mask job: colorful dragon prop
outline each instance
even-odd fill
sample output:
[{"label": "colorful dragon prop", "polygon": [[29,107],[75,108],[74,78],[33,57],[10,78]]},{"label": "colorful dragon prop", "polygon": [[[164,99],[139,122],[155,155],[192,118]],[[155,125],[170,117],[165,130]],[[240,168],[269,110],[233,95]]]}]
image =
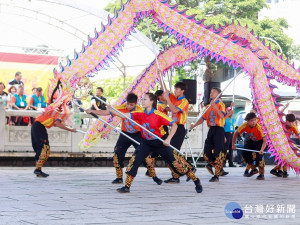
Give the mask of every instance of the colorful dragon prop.
[{"label": "colorful dragon prop", "polygon": [[[154,21],[170,35],[174,35],[179,44],[168,49],[159,55],[158,59],[163,72],[175,66],[181,66],[196,58],[209,56],[219,62],[227,63],[235,69],[240,68],[250,76],[253,99],[268,140],[269,150],[280,164],[286,164],[300,174],[300,160],[283,124],[282,115],[278,110],[279,104],[275,101],[278,96],[273,93],[274,86],[270,84],[270,79],[275,79],[288,85],[295,86],[300,90],[300,70],[296,69],[275,52],[261,42],[249,32],[247,28],[234,24],[222,26],[217,29],[212,25],[204,26],[204,20],[196,21],[195,15],[189,16],[185,14],[186,10],[179,11],[176,5],[169,5],[168,0],[129,0],[126,4],[122,4],[120,11],[116,11],[113,18],[108,17],[108,24],[102,27],[100,32],[95,31],[95,38],[88,37],[88,45],[82,47],[81,53],[76,53],[73,60],[68,59],[68,63],[65,67],[60,65],[61,72],[54,71],[56,77],[68,81],[77,74],[85,75],[102,69],[112,61],[112,56],[117,56],[125,41],[143,17],[152,17]],[[153,62],[120,97],[116,104],[124,102],[127,93],[133,91],[140,97],[158,80],[156,64]],[[101,132],[102,137],[106,137],[110,130],[97,122],[90,129],[80,146],[89,146],[96,136]],[[117,119],[107,118],[108,121],[115,125],[119,122]]]}]

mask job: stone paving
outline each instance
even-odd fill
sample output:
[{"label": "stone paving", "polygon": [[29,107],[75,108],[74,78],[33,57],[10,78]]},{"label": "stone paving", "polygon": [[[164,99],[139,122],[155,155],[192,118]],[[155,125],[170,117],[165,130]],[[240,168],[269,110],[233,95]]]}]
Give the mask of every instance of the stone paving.
[{"label": "stone paving", "polygon": [[[95,168],[45,167],[43,171],[51,173],[48,178],[38,178],[33,175],[33,168],[25,167],[0,167],[0,225],[21,225],[25,224],[48,225],[75,225],[85,224],[89,225],[102,224],[136,224],[140,225],[161,224],[253,224],[300,224],[300,178],[294,172],[290,172],[290,177],[286,179],[275,177],[269,174],[271,166],[266,166],[266,181],[257,181],[255,177],[247,178],[241,176],[245,168],[225,168],[230,173],[226,177],[222,177],[219,183],[212,183],[208,182],[211,176],[204,168],[198,169],[197,174],[200,178],[204,189],[200,195],[195,192],[193,182],[185,182],[185,177],[181,178],[180,184],[163,184],[159,186],[149,178],[145,176],[145,168],[141,168],[131,188],[131,193],[121,194],[115,190],[122,185],[112,185],[111,182],[114,178],[114,168],[99,167]],[[244,216],[238,220],[227,218],[224,212],[225,206],[230,202],[237,202],[242,208]],[[168,168],[158,168],[157,173],[160,178],[165,179],[171,177]],[[274,204],[273,213],[264,211]],[[263,207],[264,212],[259,213]]]}]

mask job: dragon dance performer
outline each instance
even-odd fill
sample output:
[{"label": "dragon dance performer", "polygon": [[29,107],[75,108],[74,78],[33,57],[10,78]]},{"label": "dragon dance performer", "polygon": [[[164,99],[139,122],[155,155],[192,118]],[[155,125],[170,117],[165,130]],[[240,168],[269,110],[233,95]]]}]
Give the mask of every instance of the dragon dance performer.
[{"label": "dragon dance performer", "polygon": [[[177,125],[177,129],[175,134],[171,141],[171,145],[180,150],[185,138],[186,132],[184,125],[185,125],[188,113],[188,111],[189,103],[184,94],[187,89],[187,87],[185,83],[181,82],[177,82],[174,87],[174,94],[168,92],[166,88],[166,86],[163,80],[161,80],[161,85],[164,85],[165,87],[166,92],[164,93],[164,97],[166,101],[170,111],[172,114],[172,118],[175,122]],[[170,165],[168,165],[171,171],[172,177],[164,181],[166,183],[178,183],[180,182],[179,175],[174,171]],[[192,165],[188,163],[189,168],[195,172],[196,170]]]},{"label": "dragon dance performer", "polygon": [[44,164],[50,156],[50,147],[48,138],[48,134],[46,128],[58,127],[67,131],[76,132],[76,128],[69,128],[64,124],[70,115],[68,108],[69,107],[65,104],[56,109],[46,108],[44,112],[39,116],[35,120],[31,128],[31,134],[32,146],[36,154],[35,156],[36,164],[36,168],[33,173],[38,177],[47,177],[50,175],[42,172],[42,168]]},{"label": "dragon dance performer", "polygon": [[[257,117],[255,113],[252,112],[247,114],[245,120],[248,122],[243,123],[235,132],[233,136],[232,145],[232,149],[236,149],[235,143],[239,133],[240,134],[246,132],[249,136],[249,138],[245,140],[245,145],[243,146],[247,149],[255,150],[259,150],[259,153],[247,151],[242,151],[242,156],[246,162],[247,166],[243,176],[247,177],[251,177],[255,174],[260,173],[256,179],[260,180],[264,180],[264,169],[265,163],[263,157],[265,147],[266,149],[267,142],[266,138],[260,125],[257,121]],[[259,172],[256,168],[257,165],[259,168]],[[256,166],[254,165],[254,161],[256,162]],[[249,173],[250,168],[251,172]]]},{"label": "dragon dance performer", "polygon": [[155,93],[156,96],[158,100],[157,105],[157,110],[163,113],[168,116],[168,112],[170,111],[166,101],[163,94],[164,92],[161,90],[157,90]]},{"label": "dragon dance performer", "polygon": [[[186,84],[182,82],[177,82],[174,87],[174,94],[169,93],[164,82],[160,76],[160,85],[165,91],[159,99],[164,100],[159,105],[163,107],[158,107],[158,110],[161,111],[166,115],[168,111],[172,113],[172,117],[173,121],[177,124],[177,129],[172,139],[170,144],[176,148],[176,149],[180,150],[184,140],[186,132],[184,125],[186,121],[188,110],[189,102],[185,97],[184,93],[187,88]],[[172,173],[172,177],[164,181],[166,183],[180,183],[180,178],[179,180],[180,175],[174,171],[170,165],[168,166]],[[150,155],[152,158],[152,164],[148,164],[148,167],[154,172],[155,153]],[[196,171],[190,163],[186,162],[191,170]],[[159,94],[161,93],[156,93]]]},{"label": "dragon dance performer", "polygon": [[[175,86],[175,93],[171,95],[167,95],[167,98],[172,99],[174,105],[178,105],[178,115],[173,120],[178,121],[178,117],[182,116],[186,118],[187,114],[188,104],[186,97],[185,99],[183,94],[187,87],[184,83],[178,82]],[[171,112],[167,101],[163,91],[158,89],[155,93],[158,100],[157,105],[157,110],[163,113],[168,116],[168,112]],[[185,126],[177,124],[178,126],[176,132],[174,136],[171,140],[171,145],[180,150],[181,147],[184,140],[185,130],[181,128]],[[149,156],[146,161],[148,169],[145,176],[156,176],[156,174],[154,166],[156,159],[160,154],[152,152]],[[179,175],[168,166],[172,174],[172,178],[164,181],[166,183],[180,183]],[[164,129],[167,135],[168,133],[168,126],[163,126]],[[193,171],[194,172],[196,171],[193,166],[188,163]],[[179,95],[180,100],[176,99],[175,95]],[[152,175],[148,174],[150,170]],[[180,118],[179,121],[183,121]],[[184,121],[183,125],[185,123],[185,119]],[[189,178],[186,179],[189,181]]]},{"label": "dragon dance performer", "polygon": [[[210,96],[211,100],[210,105],[207,105],[206,108],[210,107],[209,108],[202,117],[195,124],[190,127],[191,130],[197,126],[201,124],[206,120],[208,125],[209,129],[205,142],[204,149],[204,155],[203,153],[204,158],[208,163],[206,166],[207,170],[214,176],[208,181],[213,182],[218,182],[220,176],[229,174],[223,170],[223,162],[225,158],[224,150],[225,130],[224,132],[225,118],[225,106],[221,99],[216,99],[221,92],[219,88],[214,87],[211,91]],[[215,172],[213,172],[212,167],[215,167]]]},{"label": "dragon dance performer", "polygon": [[[122,193],[126,193],[130,192],[130,188],[136,174],[140,165],[151,152],[156,152],[160,154],[172,168],[177,173],[181,175],[186,175],[191,178],[194,182],[196,186],[195,188],[198,194],[202,192],[202,186],[200,183],[200,181],[192,171],[186,161],[174,150],[170,147],[168,147],[172,138],[176,132],[177,124],[164,114],[156,110],[157,104],[157,100],[155,95],[151,93],[146,93],[143,98],[142,102],[144,110],[143,112],[137,111],[129,113],[122,114],[115,112],[114,113],[120,117],[125,119],[125,116],[130,117],[135,121],[139,121],[141,125],[165,141],[163,143],[145,130],[142,130],[142,140],[139,149],[136,153],[130,160],[127,169],[127,175],[124,187],[118,189],[116,190]],[[172,126],[169,135],[167,136],[163,128],[164,125]],[[111,107],[108,106],[109,110],[112,111]]]},{"label": "dragon dance performer", "polygon": [[[163,92],[162,90],[158,90],[155,93],[156,98],[157,96],[157,110],[163,113],[167,116],[168,116],[169,108],[166,103],[166,101],[164,97]],[[147,159],[147,170],[145,175],[151,177],[149,171],[152,171],[152,175],[156,176],[155,168],[154,167],[155,162],[156,158],[160,155],[158,153],[154,153],[152,152]],[[164,125],[163,127],[167,135],[169,131],[167,126],[166,126]]]},{"label": "dragon dance performer", "polygon": [[[168,116],[168,112],[170,112],[170,110],[167,104],[167,102],[165,98],[163,93],[165,93],[161,90],[157,90],[155,93],[155,95],[157,98],[157,110],[163,113],[167,116]],[[164,126],[164,130],[168,133],[169,129],[168,131],[168,126]]]},{"label": "dragon dance performer", "polygon": [[[291,138],[291,140],[293,140],[297,145],[297,140],[299,143],[300,139],[300,133],[295,123],[296,119],[295,115],[293,114],[287,114],[286,117],[285,129],[289,132],[290,136],[295,135],[295,138]],[[287,178],[289,175],[287,172],[287,165],[285,164],[284,166],[278,165],[273,168],[270,172],[271,174],[276,176],[279,177]],[[281,169],[282,167],[282,171]]]},{"label": "dragon dance performer", "polygon": [[[116,170],[116,179],[111,182],[115,184],[123,183],[123,175],[124,161],[125,155],[128,149],[132,145],[135,149],[136,152],[140,149],[138,147],[139,145],[128,138],[121,134],[120,135],[114,149],[114,154],[113,158],[114,166]],[[138,99],[137,95],[133,93],[129,93],[126,98],[126,103],[115,107],[118,110],[123,113],[141,112],[144,109],[136,103]],[[136,125],[131,123],[128,119],[122,117],[121,127],[122,131],[130,137],[140,143],[142,138],[140,131],[140,127]],[[109,115],[114,116],[116,112],[111,112],[107,110],[86,110],[87,113],[94,113],[98,115],[105,116]],[[155,182],[160,185],[163,181],[157,177],[155,171],[151,171],[147,170],[148,174],[152,177]],[[151,163],[151,159],[148,157],[146,160],[145,164]]]}]

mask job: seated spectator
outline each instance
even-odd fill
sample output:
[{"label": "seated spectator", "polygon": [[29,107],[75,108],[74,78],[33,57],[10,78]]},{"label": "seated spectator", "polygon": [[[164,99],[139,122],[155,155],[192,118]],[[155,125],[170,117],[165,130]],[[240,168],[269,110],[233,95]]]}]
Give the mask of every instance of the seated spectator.
[{"label": "seated spectator", "polygon": [[[7,108],[8,108],[8,107],[7,101],[8,95],[4,90],[5,88],[5,84],[2,82],[0,82],[0,95],[2,99],[4,107]],[[10,117],[6,117],[7,121],[8,124],[9,118]]]},{"label": "seated spectator", "polygon": [[8,96],[8,94],[4,91],[5,87],[4,83],[2,82],[0,82],[0,96]]},{"label": "seated spectator", "polygon": [[[42,88],[40,87],[36,88],[33,88],[32,90],[33,94],[30,98],[29,104],[31,109],[36,110],[44,108],[47,106],[42,92]],[[30,121],[32,125],[33,124],[35,119],[32,117],[30,117]]]},{"label": "seated spectator", "polygon": [[40,108],[46,108],[46,106],[47,106],[42,92],[42,88],[41,87],[37,87],[39,88],[36,88],[36,93],[31,96],[29,104],[30,104],[30,108],[34,109],[35,110],[39,109]]},{"label": "seated spectator", "polygon": [[[23,86],[19,86],[16,94],[13,95],[11,99],[12,108],[15,110],[27,110],[29,107],[29,105],[26,100],[27,96],[25,95],[24,94],[24,88]],[[28,124],[29,120],[29,118],[28,117],[24,117],[18,116],[15,121],[15,125],[23,126]]]},{"label": "seated spectator", "polygon": [[17,92],[17,90],[15,86],[11,86],[8,90],[7,105],[10,109],[11,107],[11,99],[13,95]]},{"label": "seated spectator", "polygon": [[[7,104],[7,108],[11,109],[12,107],[11,99],[13,95],[17,92],[17,90],[15,86],[11,86],[8,90]],[[7,124],[11,125],[15,125],[15,121],[16,117],[12,116],[11,115],[8,119]]]},{"label": "seated spectator", "polygon": [[5,108],[7,106],[6,101],[7,103],[7,98],[8,94],[4,91],[5,87],[4,83],[2,82],[0,82],[0,96],[2,96],[3,104],[4,102],[4,106]]},{"label": "seated spectator", "polygon": [[[106,110],[106,105],[96,98],[94,97],[92,97],[91,100],[91,110]],[[102,96],[103,92],[103,88],[99,87],[97,87],[96,92],[96,97],[97,97],[106,102],[106,98],[105,98]]]},{"label": "seated spectator", "polygon": [[12,85],[17,87],[16,88],[20,87],[18,86],[24,86],[24,83],[22,81],[22,76],[21,72],[16,72],[15,77],[15,79],[9,82],[9,85],[12,86]]},{"label": "seated spectator", "polygon": [[36,94],[37,88],[33,87],[35,88],[32,88],[32,95],[35,95]]}]

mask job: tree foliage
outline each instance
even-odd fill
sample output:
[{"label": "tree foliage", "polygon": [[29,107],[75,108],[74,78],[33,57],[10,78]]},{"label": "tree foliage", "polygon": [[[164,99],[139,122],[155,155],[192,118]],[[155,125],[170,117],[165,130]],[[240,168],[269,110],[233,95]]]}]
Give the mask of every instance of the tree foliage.
[{"label": "tree foliage", "polygon": [[131,76],[127,76],[126,79],[125,88],[124,85],[124,78],[122,77],[116,78],[112,78],[100,80],[95,81],[93,84],[94,90],[94,94],[97,87],[101,87],[104,89],[103,96],[107,98],[108,102],[113,103],[114,103],[122,93],[135,79],[135,77]]}]

